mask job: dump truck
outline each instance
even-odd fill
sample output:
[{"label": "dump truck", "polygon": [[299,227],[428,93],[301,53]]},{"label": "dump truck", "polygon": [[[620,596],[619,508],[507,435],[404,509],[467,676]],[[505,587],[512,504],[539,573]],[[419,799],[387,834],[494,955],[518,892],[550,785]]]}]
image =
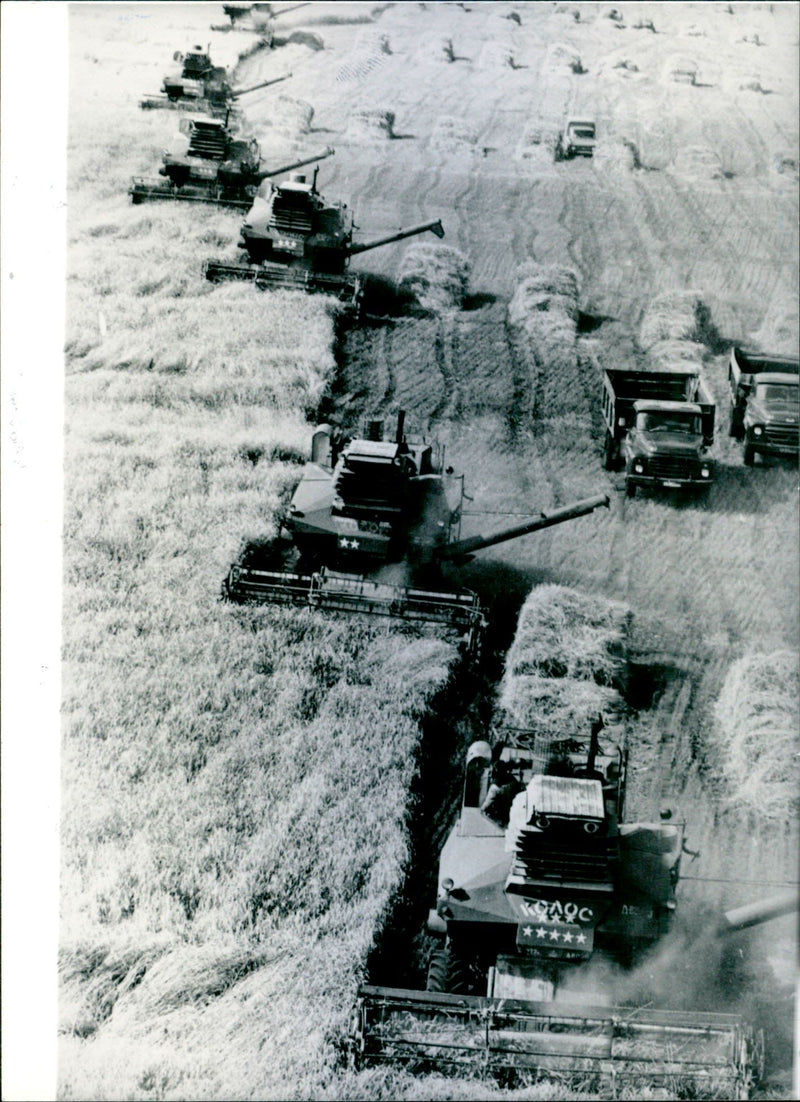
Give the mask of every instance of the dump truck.
[{"label": "dump truck", "polygon": [[311,455],[274,539],[248,544],[232,566],[223,584],[223,596],[234,601],[300,605],[448,624],[462,632],[468,651],[475,652],[485,620],[477,595],[468,590],[452,590],[442,582],[441,565],[466,563],[477,551],[593,512],[610,501],[605,494],[533,516],[527,521],[491,534],[462,538],[460,530],[464,492],[463,477],[446,465],[444,448],[436,442],[405,436],[405,413],[400,410],[394,439],[384,440],[382,419],[370,419],[364,439],[342,440],[329,425],[319,426],[313,435]]},{"label": "dump truck", "polygon": [[440,238],[445,234],[440,220],[426,222],[365,243],[353,243],[353,217],[346,204],[340,202],[328,203],[317,189],[317,170],[310,182],[304,174],[293,174],[291,178],[278,184],[264,184],[241,228],[238,247],[248,252],[249,262],[239,264],[216,259],[206,261],[203,268],[204,275],[209,281],[241,280],[253,282],[258,289],[289,288],[335,295],[351,310],[359,309],[362,293],[362,281],[356,276],[348,273],[347,267],[352,256],[428,231]]},{"label": "dump truck", "polygon": [[134,204],[155,199],[164,199],[208,203],[246,210],[251,206],[259,186],[266,178],[279,175],[333,155],[334,151],[330,146],[322,152],[269,170],[262,163],[259,142],[254,138],[246,139],[238,135],[238,128],[231,126],[228,120],[194,118],[181,120],[179,127],[184,139],[178,147],[165,153],[159,173],[166,181],[139,177],[133,179],[129,193]]},{"label": "dump truck", "polygon": [[223,67],[213,65],[208,51],[196,46],[185,55],[177,52],[174,56],[175,60],[182,60],[182,69],[163,78],[161,94],[144,96],[139,105],[141,109],[167,108],[174,110],[186,110],[199,113],[204,112],[214,117],[229,117],[234,110],[236,101],[242,96],[289,79],[291,73],[257,83],[248,87],[237,89],[231,84],[227,70]]},{"label": "dump truck", "polygon": [[593,157],[596,146],[596,125],[593,120],[587,119],[569,118],[557,139],[556,152],[556,160],[572,159],[577,156]]},{"label": "dump truck", "polygon": [[[474,742],[467,752],[461,809],[440,855],[438,897],[427,924],[443,941],[431,956],[425,992],[364,984],[359,990],[348,1039],[354,1065],[396,1061],[413,1070],[514,1074],[546,1073],[585,1084],[588,1076],[605,1078],[630,1090],[656,1082],[693,1092],[682,1096],[742,1098],[763,1071],[764,1037],[737,1015],[664,1009],[651,1006],[617,1006],[589,963],[604,959],[624,968],[634,963],[673,925],[684,827],[669,823],[625,823],[624,816],[627,750],[603,736],[602,718],[592,726],[590,738],[545,739],[537,732],[503,727],[493,742]],[[798,904],[795,898],[730,912],[720,921],[720,931],[731,932],[784,913]]]},{"label": "dump truck", "polygon": [[744,441],[743,460],[746,466],[753,466],[757,455],[798,456],[800,441],[800,362],[797,357],[767,355],[733,346],[730,353],[728,371],[730,402],[730,435]]},{"label": "dump truck", "polygon": [[634,497],[638,486],[655,486],[673,489],[704,488],[713,482],[715,470],[713,461],[708,454],[714,438],[715,403],[706,383],[697,371],[646,372],[621,369],[606,369],[603,375],[602,414],[605,425],[604,462],[606,470],[616,470],[620,460],[624,461],[627,495]]}]

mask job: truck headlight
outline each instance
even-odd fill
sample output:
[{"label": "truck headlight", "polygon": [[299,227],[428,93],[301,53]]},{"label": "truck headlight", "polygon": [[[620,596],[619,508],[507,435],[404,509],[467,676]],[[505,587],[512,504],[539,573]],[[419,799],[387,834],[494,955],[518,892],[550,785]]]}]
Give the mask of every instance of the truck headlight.
[{"label": "truck headlight", "polygon": [[758,425],[753,428],[753,436],[761,436],[763,433],[763,426]]},{"label": "truck headlight", "polygon": [[706,479],[710,477],[710,470],[708,466],[703,466],[700,470],[700,477]]},{"label": "truck headlight", "polygon": [[633,465],[633,469],[635,473],[640,474],[644,474],[644,462],[641,460],[635,460]]}]

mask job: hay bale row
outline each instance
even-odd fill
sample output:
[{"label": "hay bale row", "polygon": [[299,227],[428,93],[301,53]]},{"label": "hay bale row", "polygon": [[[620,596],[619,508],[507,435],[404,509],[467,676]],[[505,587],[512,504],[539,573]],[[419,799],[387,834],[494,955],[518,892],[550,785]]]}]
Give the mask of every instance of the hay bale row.
[{"label": "hay bale row", "polygon": [[535,588],[526,601],[521,612],[514,641],[507,656],[506,672],[514,675],[531,674],[548,677],[590,680],[602,685],[611,685],[618,673],[619,663],[631,613],[625,604],[555,585],[548,585]]},{"label": "hay bale row", "polygon": [[306,101],[286,95],[280,94],[272,101],[266,123],[273,131],[283,137],[294,139],[309,132],[315,109]]},{"label": "hay bale row", "polygon": [[775,822],[788,822],[795,818],[800,808],[800,659],[797,652],[785,650],[766,654],[748,654],[731,665],[716,704],[713,739],[720,753],[722,768],[728,787],[730,804],[752,813],[760,819]]},{"label": "hay bale row", "polygon": [[704,347],[700,343],[690,340],[673,340],[669,339],[658,341],[648,349],[648,358],[650,369],[664,372],[675,371],[700,370],[702,366]]},{"label": "hay bale row", "polygon": [[[507,320],[510,342],[519,366],[520,375],[527,377],[532,398],[531,407],[534,414],[540,418],[556,416],[579,409],[583,392],[577,350],[578,282],[576,273],[570,268],[529,262],[518,269],[519,280],[508,307]],[[589,399],[584,395],[584,411],[589,409]]]},{"label": "hay bale row", "polygon": [[459,250],[449,246],[426,242],[416,242],[405,251],[399,270],[399,285],[401,294],[412,297],[424,312],[435,313],[460,308],[467,293],[471,268],[470,262]]},{"label": "hay bale row", "polygon": [[703,302],[699,292],[692,290],[668,292],[657,297],[652,301],[645,313],[640,328],[640,345],[646,352],[661,341],[694,341],[698,331],[698,312]]},{"label": "hay bale row", "polygon": [[514,641],[508,653],[499,695],[502,723],[531,730],[544,753],[551,740],[566,737],[583,738],[588,736],[592,722],[599,712],[612,719],[620,715],[623,704],[615,685],[621,673],[625,642],[631,613],[625,604],[557,585],[536,586],[521,609]]},{"label": "hay bale row", "polygon": [[394,130],[395,116],[393,112],[380,109],[354,111],[349,115],[346,134],[348,141],[358,144],[369,144],[379,141],[391,140],[395,137]]}]

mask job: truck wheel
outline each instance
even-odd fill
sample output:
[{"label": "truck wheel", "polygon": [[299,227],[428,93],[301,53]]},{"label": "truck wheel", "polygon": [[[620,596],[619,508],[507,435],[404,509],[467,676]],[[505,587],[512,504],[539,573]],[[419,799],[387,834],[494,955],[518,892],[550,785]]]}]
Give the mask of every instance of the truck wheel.
[{"label": "truck wheel", "polygon": [[630,481],[626,481],[626,493],[627,497],[632,498],[636,497],[636,492],[637,488],[636,484]]},{"label": "truck wheel", "polygon": [[756,453],[754,447],[750,444],[746,444],[744,448],[743,459],[745,465],[749,467],[754,466],[755,457]]},{"label": "truck wheel", "polygon": [[613,471],[615,465],[616,451],[614,438],[610,432],[606,430],[604,448],[604,466],[607,471]]}]

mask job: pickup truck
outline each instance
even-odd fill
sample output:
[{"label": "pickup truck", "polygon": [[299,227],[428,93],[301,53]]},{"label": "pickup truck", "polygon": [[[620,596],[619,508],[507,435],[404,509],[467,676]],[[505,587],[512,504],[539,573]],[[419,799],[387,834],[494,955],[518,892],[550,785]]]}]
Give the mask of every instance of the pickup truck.
[{"label": "pickup truck", "polygon": [[627,496],[634,497],[638,486],[656,486],[670,488],[706,487],[714,480],[714,464],[707,454],[714,440],[715,403],[707,385],[696,371],[672,372],[644,372],[607,368],[603,378],[602,411],[605,427],[604,463],[607,470],[616,469],[620,459],[624,460]]},{"label": "pickup truck", "polygon": [[556,150],[556,160],[568,159],[578,156],[593,157],[596,145],[596,123],[592,120],[570,118],[566,121],[563,131],[558,135]]},{"label": "pickup truck", "polygon": [[800,424],[798,416],[800,409],[800,362],[796,357],[768,356],[733,347],[730,354],[728,374],[731,406],[730,435],[744,441],[743,463],[752,467],[756,455],[798,455],[800,440]]}]

